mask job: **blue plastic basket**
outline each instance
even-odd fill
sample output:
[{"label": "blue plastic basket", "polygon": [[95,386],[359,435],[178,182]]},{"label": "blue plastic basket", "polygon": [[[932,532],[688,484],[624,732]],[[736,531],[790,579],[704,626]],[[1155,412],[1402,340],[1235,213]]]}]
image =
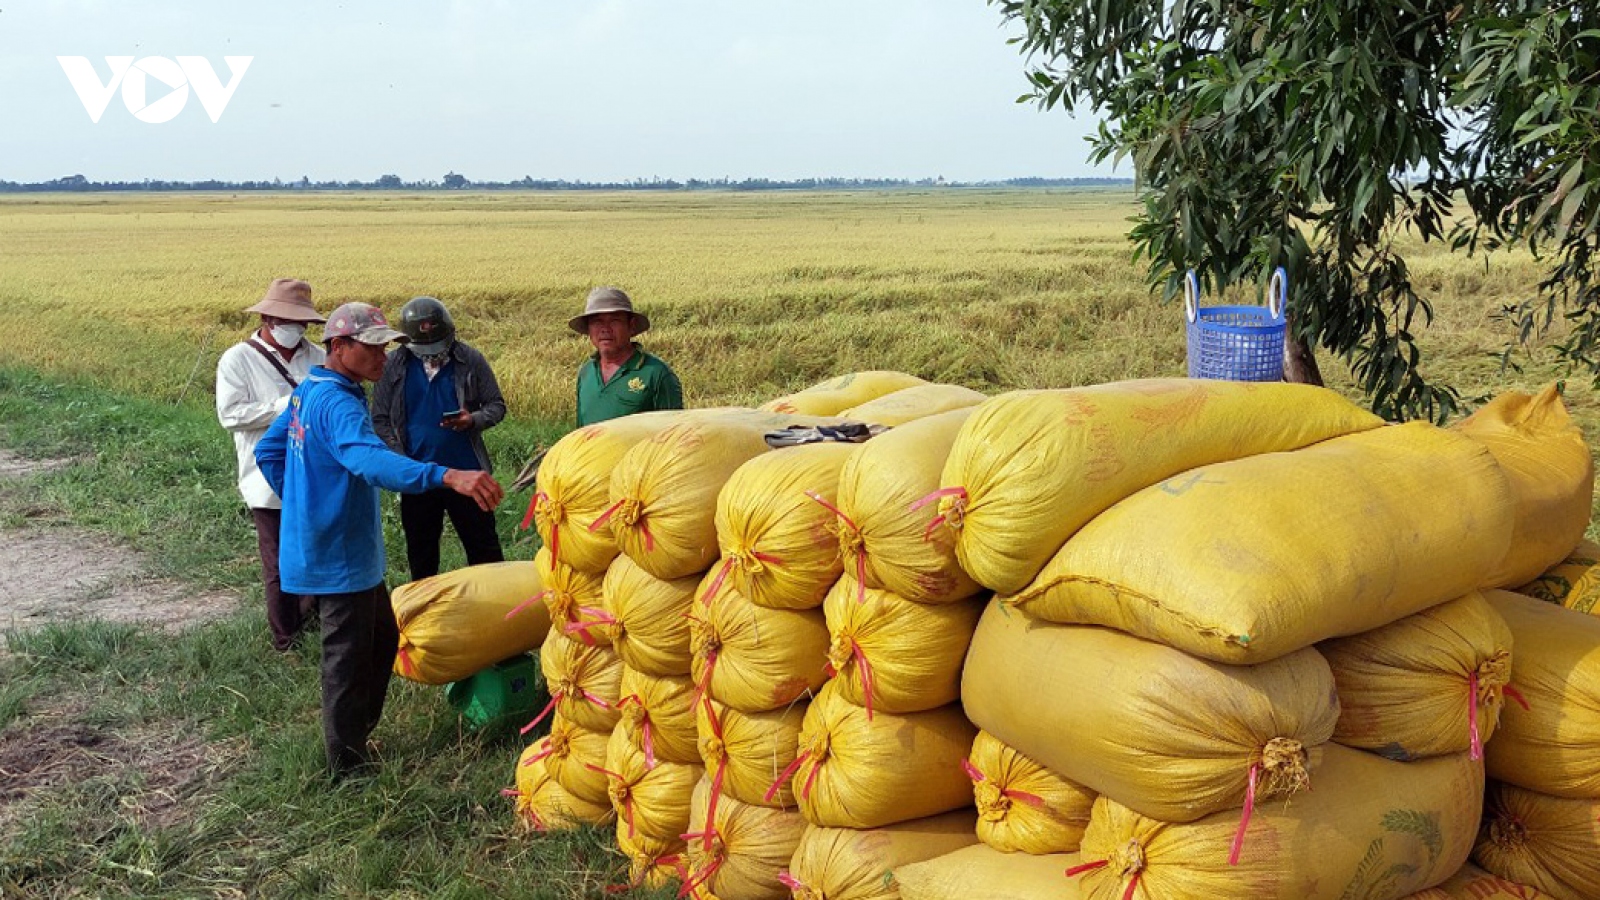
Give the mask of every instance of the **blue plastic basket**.
[{"label": "blue plastic basket", "polygon": [[1194,271],[1190,269],[1185,278],[1185,309],[1187,321],[1187,361],[1189,377],[1241,381],[1281,381],[1283,376],[1283,354],[1287,305],[1287,279],[1285,270],[1280,266],[1274,271],[1269,286],[1267,306],[1199,306],[1199,283]]}]

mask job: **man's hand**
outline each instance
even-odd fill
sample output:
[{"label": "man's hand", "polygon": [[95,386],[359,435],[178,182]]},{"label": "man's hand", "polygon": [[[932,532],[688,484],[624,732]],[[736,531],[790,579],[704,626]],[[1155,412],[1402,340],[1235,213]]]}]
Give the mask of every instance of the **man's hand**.
[{"label": "man's hand", "polygon": [[443,427],[454,432],[462,432],[470,430],[474,425],[471,412],[463,410],[451,415],[445,416],[439,424]]},{"label": "man's hand", "polygon": [[444,478],[445,486],[460,494],[473,498],[482,510],[491,511],[500,503],[504,496],[504,489],[487,472],[447,469]]}]

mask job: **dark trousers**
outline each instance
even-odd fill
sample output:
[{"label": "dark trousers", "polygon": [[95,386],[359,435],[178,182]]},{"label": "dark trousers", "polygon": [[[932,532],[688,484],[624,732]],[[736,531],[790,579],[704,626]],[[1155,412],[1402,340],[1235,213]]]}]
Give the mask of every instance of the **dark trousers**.
[{"label": "dark trousers", "polygon": [[386,585],[381,583],[371,589],[350,593],[317,596],[316,600],[321,619],[322,643],[321,675],[322,691],[322,718],[328,765],[336,773],[346,773],[370,761],[366,741],[380,720],[399,643],[399,633]]},{"label": "dark trousers", "polygon": [[279,651],[289,651],[306,627],[310,614],[309,605],[299,596],[282,592],[279,571],[279,539],[281,520],[281,509],[250,508],[256,532],[265,596],[266,614],[274,648]]},{"label": "dark trousers", "polygon": [[469,565],[498,562],[504,559],[493,512],[480,509],[474,500],[445,487],[416,494],[402,494],[400,498],[400,515],[406,543],[406,550],[411,579],[415,581],[438,574],[440,562],[440,547],[444,518],[448,516],[461,541]]}]

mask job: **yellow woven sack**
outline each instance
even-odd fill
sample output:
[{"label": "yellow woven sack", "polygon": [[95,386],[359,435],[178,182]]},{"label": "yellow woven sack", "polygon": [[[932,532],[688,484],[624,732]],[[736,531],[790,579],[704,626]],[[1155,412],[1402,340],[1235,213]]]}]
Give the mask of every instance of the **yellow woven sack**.
[{"label": "yellow woven sack", "polygon": [[959,409],[971,408],[987,399],[987,395],[963,386],[944,384],[925,384],[901,389],[840,412],[840,417],[866,423],[895,427],[920,419]]},{"label": "yellow woven sack", "polygon": [[[553,712],[592,731],[610,732],[621,716],[616,707],[620,699],[621,660],[610,647],[601,645],[589,646],[563,635],[553,626],[539,653],[540,666],[551,700],[544,713]],[[524,731],[540,721],[536,718]]]},{"label": "yellow woven sack", "polygon": [[973,784],[977,813],[977,838],[986,845],[1005,852],[1019,852],[1034,855],[1077,851],[1096,795],[1092,790],[1054,773],[984,731],[978,731],[966,768]]},{"label": "yellow woven sack", "polygon": [[1510,548],[1483,584],[1487,587],[1514,587],[1528,582],[1565,558],[1584,537],[1594,499],[1594,461],[1582,432],[1569,416],[1556,383],[1533,395],[1518,391],[1505,392],[1456,425],[1458,431],[1489,449],[1507,477],[1515,503],[1515,526]]},{"label": "yellow woven sack", "polygon": [[681,846],[683,834],[688,830],[691,794],[705,772],[699,764],[680,764],[656,760],[653,766],[619,729],[612,734],[607,746],[605,770],[609,800],[617,816],[617,837],[645,845],[641,849],[657,851],[647,854],[654,858],[667,854],[674,846]]},{"label": "yellow woven sack", "polygon": [[680,882],[687,876],[686,842],[680,837],[670,841],[660,841],[640,835],[629,838],[625,827],[619,826],[616,834],[617,846],[629,863],[629,889],[663,890]]},{"label": "yellow woven sack", "polygon": [[521,753],[516,770],[516,790],[508,792],[515,798],[515,812],[520,829],[539,832],[573,829],[582,824],[602,824],[610,820],[612,810],[609,803],[595,803],[583,800],[567,792],[550,775],[542,755],[548,748],[548,737],[532,744]]},{"label": "yellow woven sack", "polygon": [[1479,759],[1499,720],[1504,688],[1511,675],[1511,633],[1503,618],[1476,592],[1366,633],[1321,642],[1316,647],[1330,665],[1338,690],[1341,710],[1333,741],[1400,760],[1467,751]]},{"label": "yellow woven sack", "polygon": [[[709,608],[696,601],[691,620],[692,677],[701,690],[717,701],[748,713],[782,708],[820,687],[827,677],[824,671],[829,638],[822,610],[780,610],[756,606],[737,591],[723,585]],[[714,571],[707,577],[707,583],[717,575]]]},{"label": "yellow woven sack", "polygon": [[1530,886],[1504,879],[1468,863],[1443,884],[1407,896],[1404,900],[1554,900],[1549,895]]},{"label": "yellow woven sack", "polygon": [[835,674],[833,682],[843,698],[873,713],[912,713],[940,707],[959,700],[961,671],[971,637],[986,604],[976,599],[936,605],[914,603],[885,591],[864,589],[851,576],[842,577],[828,594],[823,609],[830,637],[827,661]]},{"label": "yellow woven sack", "polygon": [[550,626],[548,616],[538,602],[527,603],[544,589],[534,564],[527,562],[503,562],[466,567],[398,587],[391,593],[391,603],[400,634],[394,672],[422,684],[440,685],[464,679],[498,662],[539,647]]},{"label": "yellow woven sack", "polygon": [[1598,614],[1596,605],[1600,603],[1600,544],[1584,539],[1566,559],[1531,582],[1517,589],[1517,592],[1561,605],[1569,609],[1590,614]]},{"label": "yellow woven sack", "polygon": [[955,601],[977,593],[981,588],[960,567],[955,554],[955,531],[933,527],[938,514],[934,503],[918,503],[938,488],[940,476],[959,429],[974,411],[969,408],[928,417],[894,429],[863,444],[839,474],[837,531],[844,570],[869,587],[885,589],[914,601],[931,603]]},{"label": "yellow woven sack", "polygon": [[797,393],[775,399],[761,406],[762,410],[783,413],[822,416],[834,416],[843,410],[859,406],[872,400],[906,388],[929,384],[922,379],[905,373],[893,371],[864,371],[837,376],[807,388]]},{"label": "yellow woven sack", "polygon": [[899,900],[901,895],[892,873],[902,866],[937,857],[974,844],[974,815],[969,809],[870,830],[806,827],[783,881],[789,886],[794,900]]},{"label": "yellow woven sack", "polygon": [[1545,794],[1576,799],[1600,799],[1600,679],[1600,620],[1514,593],[1494,590],[1483,592],[1511,629],[1514,648],[1509,694],[1513,702],[1503,705],[1496,737],[1485,749],[1488,773],[1492,778]]},{"label": "yellow woven sack", "polygon": [[1491,782],[1487,793],[1483,821],[1472,857],[1478,864],[1501,878],[1532,886],[1559,900],[1592,900],[1600,895],[1600,801],[1556,798],[1499,782]]},{"label": "yellow woven sack", "polygon": [[550,732],[540,743],[540,749],[531,757],[542,760],[552,779],[568,793],[585,802],[596,804],[609,804],[607,780],[603,772],[610,732],[588,730],[558,715],[552,718]]},{"label": "yellow woven sack", "polygon": [[713,787],[723,794],[753,805],[790,809],[795,807],[791,786],[780,781],[780,776],[794,762],[802,725],[808,704],[802,700],[781,709],[755,713],[743,713],[704,697],[696,706],[700,758]]},{"label": "yellow woven sack", "polygon": [[1483,798],[1482,768],[1464,753],[1411,762],[1390,761],[1366,752],[1329,744],[1314,790],[1298,793],[1290,802],[1261,804],[1243,828],[1236,809],[1217,813],[1189,824],[1172,824],[1146,818],[1104,796],[1097,799],[1081,846],[1080,889],[1087,898],[1161,898],[1167,900],[1394,900],[1445,881],[1465,862],[1474,842]]},{"label": "yellow woven sack", "polygon": [[1034,583],[1008,601],[1043,620],[1110,626],[1223,663],[1260,663],[1327,638],[1368,631],[1473,590],[1509,544],[1513,510],[1505,479],[1489,453],[1470,439],[1421,421],[1334,439],[1300,451],[1270,454],[1198,468],[1133,495],[1096,518],[1064,545]]},{"label": "yellow woven sack", "polygon": [[1081,858],[1077,853],[1041,855],[1009,854],[978,844],[918,863],[897,867],[893,873],[899,888],[901,900],[1082,900],[1089,895],[1080,892],[1076,880],[1066,877],[1065,872],[1079,865]]},{"label": "yellow woven sack", "polygon": [[603,584],[603,607],[612,621],[608,629],[612,645],[626,665],[647,674],[661,676],[687,675],[690,669],[689,626],[687,619],[700,578],[694,576],[670,581],[657,579],[626,557],[618,557],[606,572]]},{"label": "yellow woven sack", "polygon": [[1333,733],[1339,712],[1333,677],[1321,655],[1308,648],[1257,666],[1231,666],[1203,660],[1166,646],[1105,629],[1044,624],[999,604],[990,604],[975,633],[962,678],[962,700],[967,714],[978,726],[1054,772],[1162,821],[1185,822],[1245,804],[1252,774],[1257,778],[1257,800],[1289,794],[1316,782],[1319,748]]},{"label": "yellow woven sack", "polygon": [[817,696],[806,713],[795,762],[791,768],[800,810],[810,824],[827,827],[874,828],[951,811],[969,805],[973,795],[962,764],[977,732],[956,703],[936,710],[900,715],[879,713],[869,720],[865,710],[844,700],[830,682]]},{"label": "yellow woven sack", "polygon": [[1064,390],[1012,392],[983,402],[965,424],[952,449],[940,482],[947,493],[938,503],[942,523],[958,532],[956,549],[964,569],[982,584],[1001,593],[1015,593],[1029,583],[1065,540],[1096,515],[1136,491],[1196,467],[1258,454],[1299,448],[1340,435],[1376,428],[1383,422],[1330,390],[1304,385],[1151,378]]},{"label": "yellow woven sack", "polygon": [[649,761],[655,759],[678,763],[700,763],[694,707],[696,694],[693,683],[687,676],[649,676],[624,666],[620,687],[619,709],[622,716],[617,728]]},{"label": "yellow woven sack", "polygon": [[842,570],[838,541],[828,526],[833,522],[840,468],[858,449],[855,444],[828,442],[787,448],[752,458],[733,473],[717,497],[715,517],[717,539],[723,555],[719,564],[727,582],[758,606],[782,609],[808,609],[816,607]]},{"label": "yellow woven sack", "polygon": [[762,428],[736,419],[703,418],[681,422],[640,443],[625,454],[613,472],[610,487],[611,506],[595,521],[609,524],[620,550],[656,578],[671,580],[702,572],[715,561],[718,553],[714,520],[717,494],[739,465],[768,451]]},{"label": "yellow woven sack", "polygon": [[696,787],[692,798],[690,831],[687,835],[688,876],[681,894],[700,900],[723,897],[727,900],[789,900],[789,890],[777,878],[786,870],[803,833],[806,824],[797,812],[754,806],[711,792],[709,781],[704,778]]},{"label": "yellow woven sack", "polygon": [[611,503],[609,496],[611,474],[627,450],[683,419],[679,410],[625,416],[579,428],[554,443],[539,465],[535,492],[528,511],[544,546],[551,550],[556,560],[586,572],[600,574],[619,552],[608,523],[593,530],[589,528]]},{"label": "yellow woven sack", "polygon": [[603,574],[585,572],[555,560],[547,547],[536,552],[534,562],[545,588],[542,598],[551,622],[562,634],[575,640],[590,645],[611,643],[611,629],[606,626],[612,617],[603,607]]}]

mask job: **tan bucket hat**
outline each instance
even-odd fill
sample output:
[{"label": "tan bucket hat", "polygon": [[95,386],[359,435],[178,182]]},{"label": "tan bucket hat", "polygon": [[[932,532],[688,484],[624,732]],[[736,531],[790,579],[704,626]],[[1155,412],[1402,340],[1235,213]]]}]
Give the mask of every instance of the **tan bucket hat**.
[{"label": "tan bucket hat", "polygon": [[306,281],[288,278],[278,278],[271,283],[263,299],[244,311],[296,322],[322,323],[326,320],[318,315],[312,301],[312,288]]},{"label": "tan bucket hat", "polygon": [[593,315],[612,312],[626,312],[632,314],[634,322],[634,335],[636,336],[649,330],[650,322],[647,316],[634,310],[629,296],[619,288],[612,286],[601,286],[593,289],[588,295],[583,313],[569,320],[569,327],[576,333],[587,335],[587,318]]}]

